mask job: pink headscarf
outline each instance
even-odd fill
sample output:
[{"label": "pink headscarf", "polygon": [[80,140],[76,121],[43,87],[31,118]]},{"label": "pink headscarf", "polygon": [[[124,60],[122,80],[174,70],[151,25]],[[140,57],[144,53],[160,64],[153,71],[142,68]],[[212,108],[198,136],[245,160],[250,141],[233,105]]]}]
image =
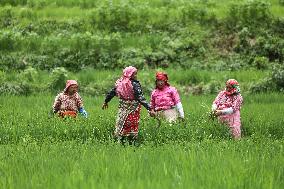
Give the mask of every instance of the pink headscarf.
[{"label": "pink headscarf", "polygon": [[67,80],[66,82],[66,86],[64,90],[64,93],[67,93],[68,89],[71,85],[75,85],[78,86],[78,84],[76,80]]},{"label": "pink headscarf", "polygon": [[135,72],[137,72],[137,69],[135,67],[131,66],[127,67],[123,70],[123,76],[121,78],[117,80],[115,84],[116,88],[116,92],[119,98],[121,98],[127,100],[133,100],[134,98],[134,96],[133,87],[130,79]]}]

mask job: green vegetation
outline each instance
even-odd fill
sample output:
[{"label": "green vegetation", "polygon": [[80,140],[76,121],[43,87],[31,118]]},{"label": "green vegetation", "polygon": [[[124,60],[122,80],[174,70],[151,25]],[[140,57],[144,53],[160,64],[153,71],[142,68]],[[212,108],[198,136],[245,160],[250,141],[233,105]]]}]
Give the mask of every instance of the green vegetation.
[{"label": "green vegetation", "polygon": [[[263,73],[270,73],[269,77],[264,76],[257,82],[263,87],[251,88],[251,92],[274,91],[282,91],[283,86],[276,81],[270,82],[275,68],[283,70],[284,52],[284,44],[283,35],[284,31],[283,12],[284,7],[282,1],[221,1],[207,0],[185,1],[164,1],[158,0],[150,1],[146,0],[134,1],[119,0],[115,1],[78,1],[68,0],[64,1],[50,0],[37,1],[33,0],[2,0],[0,10],[0,69],[9,75],[12,72],[19,72],[23,75],[31,72],[52,71],[61,67],[73,72],[97,69],[117,70],[132,64],[140,69],[154,69],[167,68],[193,70],[197,71],[206,70],[210,72],[246,70],[263,70]],[[192,83],[197,87],[203,85],[202,80],[187,82],[188,78],[179,78],[185,88],[191,87]],[[30,88],[25,84],[21,83],[16,80],[14,83],[21,88]],[[30,91],[40,91],[42,86],[34,85]],[[12,85],[1,80],[6,89]],[[52,83],[48,88],[55,88]],[[246,82],[245,88],[251,84]],[[93,82],[93,86],[98,85]],[[99,88],[99,93],[103,92]]]},{"label": "green vegetation", "polygon": [[[64,1],[30,1],[1,1],[3,6],[0,10],[0,49],[1,53],[0,60],[0,68],[5,70],[16,69],[22,70],[28,65],[38,69],[52,69],[59,66],[72,70],[79,70],[87,66],[95,68],[121,68],[127,65],[131,64],[140,68],[151,67],[176,67],[191,68],[196,61],[202,68],[211,69],[224,62],[228,65],[225,69],[232,67],[242,68],[253,67],[260,69],[266,69],[272,64],[283,64],[283,15],[273,15],[273,10],[277,8],[282,11],[282,5],[275,1],[268,2],[256,1],[168,1]],[[261,60],[261,64],[254,64]]]},{"label": "green vegetation", "polygon": [[89,119],[78,118],[74,119],[47,118],[54,96],[1,97],[0,130],[0,167],[1,173],[0,184],[1,188],[113,188],[119,187],[124,188],[202,188],[206,187],[215,188],[282,188],[284,172],[283,167],[283,138],[284,134],[282,114],[284,101],[283,94],[272,93],[263,95],[244,95],[245,102],[242,109],[243,140],[237,141],[231,140],[227,128],[208,118],[209,107],[215,96],[182,96],[186,117],[186,122],[170,126],[163,123],[158,129],[158,124],[155,120],[147,116],[145,109],[143,109],[140,127],[140,146],[123,146],[114,142],[111,135],[113,130],[117,107],[117,100],[112,101],[108,110],[103,112],[100,108],[103,98],[88,98],[83,96],[86,109],[89,113]]},{"label": "green vegetation", "polygon": [[[284,0],[190,0],[42,0],[0,0],[0,188],[164,188],[264,188],[279,189],[284,187],[283,117],[284,65]],[[186,120],[172,125],[160,124],[143,110],[140,125],[139,140],[137,144],[124,146],[115,142],[112,138],[118,103],[116,98],[111,102],[108,111],[101,111],[101,106],[105,92],[110,89],[121,74],[121,69],[131,64],[139,69],[138,76],[148,100],[154,84],[156,70],[163,70],[168,73],[171,84],[178,88],[182,98]],[[232,140],[227,127],[209,118],[210,106],[218,91],[224,87],[225,80],[233,77],[239,81],[244,99],[244,103],[241,112],[243,138],[239,141]],[[56,93],[64,88],[66,79],[76,79],[79,83],[79,90],[90,118],[63,119],[48,116]]]},{"label": "green vegetation", "polygon": [[[116,81],[121,75],[122,70],[104,70],[84,69],[77,73],[69,72],[63,68],[57,68],[49,72],[47,71],[38,71],[32,68],[28,68],[21,72],[0,72],[0,76],[2,83],[0,87],[0,94],[19,95],[27,95],[41,93],[51,93],[55,95],[58,92],[64,89],[66,79],[74,79],[78,81],[80,86],[80,91],[82,94],[95,96],[100,95],[105,95],[107,91],[111,89]],[[168,73],[171,84],[178,88],[179,91],[183,94],[192,94],[196,95],[201,94],[214,94],[223,89],[226,81],[231,78],[237,79],[240,83],[243,93],[258,92],[264,91],[283,90],[284,86],[282,82],[284,77],[283,73],[278,71],[274,73],[275,79],[272,80],[269,71],[254,70],[230,71],[213,72],[211,71],[172,69],[163,69]],[[138,78],[142,85],[145,94],[149,95],[154,87],[156,70],[140,70],[138,74]],[[281,88],[276,89],[276,85]]]}]

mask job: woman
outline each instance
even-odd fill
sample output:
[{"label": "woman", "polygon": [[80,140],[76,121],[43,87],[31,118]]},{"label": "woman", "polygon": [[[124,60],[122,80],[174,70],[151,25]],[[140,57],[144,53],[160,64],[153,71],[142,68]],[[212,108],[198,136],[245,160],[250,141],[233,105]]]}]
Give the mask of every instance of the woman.
[{"label": "woman", "polygon": [[161,72],[157,72],[156,75],[156,89],[152,92],[151,97],[151,107],[156,111],[156,115],[165,119],[169,122],[175,122],[178,118],[179,117],[184,120],[184,113],[182,103],[181,103],[179,95],[175,87],[170,86],[168,82],[168,77],[166,73]]},{"label": "woman", "polygon": [[102,107],[102,109],[108,108],[108,104],[114,96],[118,96],[119,100],[119,108],[115,131],[114,132],[114,136],[120,139],[124,139],[126,136],[130,141],[137,139],[139,127],[140,112],[141,108],[141,104],[148,110],[151,115],[154,113],[151,109],[149,104],[147,103],[142,91],[141,85],[137,79],[137,68],[130,66],[124,69],[122,77],[116,81],[115,86],[106,96],[105,101]]},{"label": "woman", "polygon": [[220,92],[214,101],[212,107],[212,109],[214,113],[222,123],[224,123],[229,126],[231,134],[235,139],[239,139],[241,136],[241,126],[240,111],[243,100],[242,95],[241,97],[239,83],[234,79],[229,79],[226,83],[226,89]]},{"label": "woman", "polygon": [[65,89],[55,97],[54,103],[53,106],[53,113],[57,113],[60,117],[70,116],[71,117],[76,117],[78,112],[83,116],[84,116],[86,119],[88,115],[86,111],[84,110],[83,103],[82,99],[78,93],[78,85],[77,81],[73,80],[67,80]]}]

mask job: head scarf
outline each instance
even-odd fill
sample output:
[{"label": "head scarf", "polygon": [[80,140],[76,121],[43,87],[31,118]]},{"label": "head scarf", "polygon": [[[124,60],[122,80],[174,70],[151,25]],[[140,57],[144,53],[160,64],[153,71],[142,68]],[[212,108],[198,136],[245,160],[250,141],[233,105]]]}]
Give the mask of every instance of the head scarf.
[{"label": "head scarf", "polygon": [[78,84],[76,80],[67,80],[66,82],[66,86],[64,90],[64,93],[67,93],[70,86],[72,85],[76,85],[78,88]]},{"label": "head scarf", "polygon": [[230,85],[232,88],[232,89],[228,91],[225,89],[225,93],[228,95],[233,95],[238,94],[242,91],[240,91],[239,83],[234,79],[229,79],[226,83],[226,85]]},{"label": "head scarf", "polygon": [[126,100],[133,100],[134,98],[133,86],[132,85],[131,80],[130,80],[133,74],[137,72],[137,69],[135,67],[131,66],[128,66],[130,67],[126,67],[123,71],[123,74],[121,78],[117,80],[115,84],[116,88],[116,92],[118,96],[119,97]]},{"label": "head scarf", "polygon": [[167,86],[169,86],[168,79],[168,77],[166,73],[162,72],[157,72],[156,75],[156,81],[159,80],[160,80],[164,81]]}]

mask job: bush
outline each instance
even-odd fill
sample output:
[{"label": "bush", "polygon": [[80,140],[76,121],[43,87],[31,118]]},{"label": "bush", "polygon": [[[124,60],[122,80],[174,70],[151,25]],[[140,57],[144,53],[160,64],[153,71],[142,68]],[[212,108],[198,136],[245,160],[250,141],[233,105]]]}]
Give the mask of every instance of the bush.
[{"label": "bush", "polygon": [[4,81],[6,78],[6,74],[2,71],[0,69],[0,81]]},{"label": "bush", "polygon": [[273,69],[271,78],[273,83],[275,83],[276,87],[276,89],[280,91],[284,91],[284,65],[279,66],[277,64]]},{"label": "bush", "polygon": [[31,67],[29,67],[23,71],[20,76],[22,80],[29,82],[35,82],[37,78],[38,74],[37,70]]},{"label": "bush", "polygon": [[276,88],[274,83],[273,82],[271,78],[266,78],[256,83],[252,83],[249,88],[249,91],[252,93],[260,93],[264,92],[275,91],[275,87]]},{"label": "bush", "polygon": [[273,68],[272,72],[270,73],[269,77],[268,77],[257,83],[252,85],[250,88],[250,92],[255,93],[262,92],[275,91],[284,92],[284,66],[282,65],[275,65]]},{"label": "bush", "polygon": [[66,69],[62,67],[57,67],[59,68],[55,68],[51,73],[51,82],[48,83],[48,89],[54,92],[57,92],[63,89],[64,89],[65,85],[68,75],[67,76],[67,71]]},{"label": "bush", "polygon": [[260,70],[267,69],[269,64],[269,59],[266,57],[255,57],[252,65],[256,68]]},{"label": "bush", "polygon": [[0,85],[0,94],[9,95],[28,95],[32,93],[32,90],[31,85],[30,85],[27,83],[19,83],[5,82]]},{"label": "bush", "polygon": [[284,18],[282,17],[278,18],[275,18],[273,24],[272,23],[272,27],[271,29],[272,33],[276,34],[282,37],[283,39],[284,35]]},{"label": "bush", "polygon": [[144,58],[143,59],[143,54],[140,49],[136,49],[132,48],[133,49],[126,49],[122,50],[121,55],[121,56],[118,60],[118,65],[121,67],[125,67],[131,65],[136,67],[139,68],[139,69],[144,67],[146,62]]},{"label": "bush", "polygon": [[252,29],[255,30],[259,29],[261,27],[265,27],[265,28],[269,27],[272,20],[272,15],[269,8],[270,5],[266,2],[257,0],[251,0],[253,1],[248,1],[244,3],[242,3],[234,4],[230,6],[228,16],[226,17],[226,21],[228,28],[228,29],[235,28],[239,28],[247,27]]},{"label": "bush", "polygon": [[10,51],[17,50],[19,48],[19,44],[18,43],[19,39],[20,39],[18,35],[16,35],[12,32],[6,31],[0,31],[0,51]]},{"label": "bush", "polygon": [[275,36],[268,34],[265,36],[261,36],[256,39],[256,42],[254,46],[251,50],[253,51],[253,53],[259,56],[261,55],[266,57],[270,60],[268,61],[277,61],[282,62],[284,59],[284,40],[280,37]]},{"label": "bush", "polygon": [[0,28],[3,27],[7,27],[13,25],[15,21],[15,12],[14,14],[12,7],[10,6],[6,6],[8,7],[5,7],[1,9],[1,6],[0,9]]},{"label": "bush", "polygon": [[204,86],[204,93],[207,94],[215,94],[219,92],[223,85],[221,82],[215,81],[213,81],[209,83]]}]

